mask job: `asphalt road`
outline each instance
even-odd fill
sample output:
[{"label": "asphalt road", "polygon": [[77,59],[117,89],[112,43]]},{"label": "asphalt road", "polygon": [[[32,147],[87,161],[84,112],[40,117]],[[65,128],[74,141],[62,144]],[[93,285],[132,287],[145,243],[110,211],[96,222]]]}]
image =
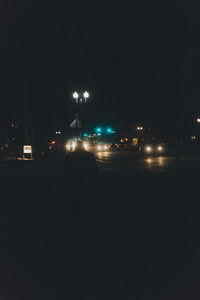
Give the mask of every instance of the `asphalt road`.
[{"label": "asphalt road", "polygon": [[99,165],[100,171],[105,170],[116,172],[123,170],[135,170],[135,169],[139,170],[143,169],[148,170],[150,169],[156,171],[168,171],[172,167],[174,167],[175,161],[175,156],[167,155],[147,155],[136,152],[128,151],[109,151],[105,152],[95,152],[96,159]]},{"label": "asphalt road", "polygon": [[[177,169],[175,152],[169,153],[164,153],[160,155],[154,154],[147,154],[130,151],[109,151],[105,152],[95,152],[96,159],[99,164],[100,171],[105,170],[116,172],[119,170],[141,170],[153,172],[171,172]],[[195,170],[200,167],[200,153],[182,153],[180,157],[180,167],[183,172],[187,168],[192,169],[192,173]]]},{"label": "asphalt road", "polygon": [[174,156],[144,156],[131,152],[107,152],[95,154],[99,167],[99,174],[88,182],[86,177],[83,181],[72,182],[63,176],[63,160],[47,163],[1,164],[0,175],[1,184],[0,215],[0,296],[4,299],[199,299],[200,294],[199,255],[200,246],[199,239],[199,157],[191,155],[182,157],[180,166],[177,170]]}]

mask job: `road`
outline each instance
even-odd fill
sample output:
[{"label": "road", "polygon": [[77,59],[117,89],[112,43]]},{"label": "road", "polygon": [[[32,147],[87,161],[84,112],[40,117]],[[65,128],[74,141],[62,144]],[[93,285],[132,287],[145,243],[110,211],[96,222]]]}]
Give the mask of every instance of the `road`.
[{"label": "road", "polygon": [[[176,159],[175,154],[169,153],[160,155],[156,155],[142,154],[137,152],[129,151],[109,151],[105,152],[96,152],[95,154],[101,171],[106,170],[117,172],[117,170],[125,169],[140,170],[158,172],[170,172],[176,170]],[[192,170],[196,169],[200,167],[200,157],[198,153],[185,153],[180,158],[180,166],[182,170],[188,168],[192,168]]]},{"label": "road", "polygon": [[106,152],[96,152],[96,157],[97,161],[99,164],[100,170],[107,170],[116,172],[120,170],[135,169],[139,170],[142,169],[153,169],[159,171],[159,172],[165,170],[166,172],[169,168],[174,166],[175,161],[175,157],[167,155],[167,156],[163,155],[155,156],[146,155],[135,152],[129,151],[110,151]]},{"label": "road", "polygon": [[91,181],[69,183],[63,176],[63,160],[49,163],[35,163],[15,166],[2,164],[0,174],[1,178],[0,243],[1,271],[0,269],[1,286],[0,290],[2,299],[199,299],[199,252],[200,248],[199,237],[200,224],[199,219],[199,157],[189,155],[182,158],[180,168],[176,169],[174,156],[147,157],[130,152],[95,153],[99,166],[99,176]]}]

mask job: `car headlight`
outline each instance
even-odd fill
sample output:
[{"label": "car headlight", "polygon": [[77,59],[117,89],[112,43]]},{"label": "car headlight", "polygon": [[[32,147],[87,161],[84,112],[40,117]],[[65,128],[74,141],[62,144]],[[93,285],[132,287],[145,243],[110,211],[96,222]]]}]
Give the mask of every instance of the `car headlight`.
[{"label": "car headlight", "polygon": [[151,152],[152,148],[149,146],[147,146],[146,149],[146,151]]},{"label": "car headlight", "polygon": [[70,148],[70,144],[66,144],[66,149],[69,151],[71,147]]},{"label": "car headlight", "polygon": [[99,144],[97,147],[97,150],[101,150],[102,148],[101,144],[100,146]]},{"label": "car headlight", "polygon": [[86,148],[86,151],[89,147],[89,144],[87,143],[84,143],[83,145],[85,150]]},{"label": "car headlight", "polygon": [[72,144],[73,151],[74,151],[77,145],[76,141],[75,143],[74,141]]},{"label": "car headlight", "polygon": [[106,144],[104,147],[104,150],[107,150],[108,148],[108,146]]},{"label": "car headlight", "polygon": [[158,146],[158,151],[162,151],[163,150],[162,146]]}]

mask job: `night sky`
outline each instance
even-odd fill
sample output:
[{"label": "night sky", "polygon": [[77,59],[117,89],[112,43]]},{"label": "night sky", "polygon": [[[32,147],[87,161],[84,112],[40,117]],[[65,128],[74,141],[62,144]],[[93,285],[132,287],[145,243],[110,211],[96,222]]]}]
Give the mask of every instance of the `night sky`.
[{"label": "night sky", "polygon": [[19,123],[23,122],[24,102],[31,107],[32,115],[39,127],[45,130],[52,130],[69,123],[73,120],[74,109],[71,96],[74,90],[88,90],[92,96],[89,104],[85,109],[84,116],[90,124],[112,124],[117,127],[131,126],[132,122],[152,121],[158,110],[174,111],[177,94],[177,79],[180,74],[177,70],[181,65],[182,83],[184,90],[182,100],[185,106],[195,110],[199,110],[200,88],[200,35],[199,1],[162,1],[138,1],[134,3],[122,2],[103,2],[97,6],[94,1],[88,1],[85,5],[77,1],[51,5],[51,1],[35,8],[29,1],[21,1],[19,5],[11,1],[3,1],[1,11],[1,25],[0,29],[1,43],[0,53],[1,61],[0,75],[1,79],[0,99],[1,103],[0,118],[4,120],[16,119]]}]

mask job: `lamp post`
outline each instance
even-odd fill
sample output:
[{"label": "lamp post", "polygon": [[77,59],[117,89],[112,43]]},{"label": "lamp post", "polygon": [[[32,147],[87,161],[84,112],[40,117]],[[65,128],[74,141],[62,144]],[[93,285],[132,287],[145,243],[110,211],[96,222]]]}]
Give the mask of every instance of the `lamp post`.
[{"label": "lamp post", "polygon": [[[74,99],[76,104],[79,105],[80,109],[82,109],[82,105],[87,103],[90,96],[88,92],[89,91],[85,91],[81,94],[80,94],[76,91],[74,91],[72,97],[73,95],[73,99]],[[82,137],[82,129],[83,129],[81,125],[80,133],[80,137]],[[77,119],[78,117],[78,113],[76,113]]]},{"label": "lamp post", "polygon": [[143,137],[143,129],[145,129],[141,126],[137,126],[137,130],[139,133],[139,141],[138,142],[139,150],[141,150],[142,141]]},{"label": "lamp post", "polygon": [[88,100],[90,95],[89,94],[86,90],[82,95],[82,98],[81,95],[77,92],[75,91],[73,94],[73,99],[75,100],[76,104],[82,104],[87,103]]}]

